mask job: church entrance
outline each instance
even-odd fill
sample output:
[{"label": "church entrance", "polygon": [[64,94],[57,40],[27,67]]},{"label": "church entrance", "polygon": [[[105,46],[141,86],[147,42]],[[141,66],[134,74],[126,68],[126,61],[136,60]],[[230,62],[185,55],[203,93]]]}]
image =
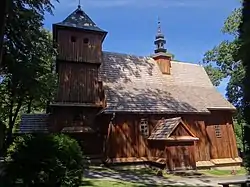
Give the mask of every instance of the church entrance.
[{"label": "church entrance", "polygon": [[194,157],[194,142],[174,142],[172,143],[168,143],[168,144],[165,148],[166,155],[167,157],[166,161],[166,165],[169,170],[180,170],[195,169],[196,167],[196,165]]}]

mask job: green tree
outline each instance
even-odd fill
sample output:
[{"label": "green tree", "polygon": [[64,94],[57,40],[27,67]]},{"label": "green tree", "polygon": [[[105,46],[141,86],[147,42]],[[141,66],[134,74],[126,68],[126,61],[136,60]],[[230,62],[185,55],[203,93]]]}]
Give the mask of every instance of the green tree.
[{"label": "green tree", "polygon": [[62,134],[55,135],[49,134],[51,135],[43,135],[29,136],[18,137],[11,146],[8,151],[8,155],[7,160],[11,160],[11,162],[6,162],[4,166],[5,169],[2,178],[0,178],[0,186],[38,187],[43,186],[50,187],[76,187],[80,186],[82,180],[83,174],[84,158],[80,147],[76,140]]},{"label": "green tree", "polygon": [[250,11],[250,2],[246,0],[243,3],[242,18],[242,22],[239,28],[240,34],[240,38],[239,36],[240,42],[239,59],[241,60],[245,70],[245,75],[243,81],[243,97],[244,117],[246,121],[247,124],[244,129],[245,130],[245,134],[244,138],[246,142],[246,162],[248,170],[250,171],[250,136],[249,138],[250,130],[250,81],[250,56],[249,52],[250,46],[250,19],[249,15]]},{"label": "green tree", "polygon": [[9,11],[11,10],[13,4],[21,4],[26,5],[33,9],[34,11],[43,15],[45,11],[52,13],[52,9],[54,8],[50,0],[42,0],[38,1],[34,0],[1,0],[0,9],[0,64],[1,66],[2,58],[2,51],[3,47],[4,33],[6,22],[6,15],[9,15]]},{"label": "green tree", "polygon": [[239,60],[238,56],[240,45],[239,36],[239,32],[238,28],[242,20],[242,7],[234,9],[232,13],[225,21],[221,31],[226,35],[230,35],[230,39],[222,41],[219,45],[215,46],[212,50],[207,51],[204,56],[203,62],[205,65],[205,69],[211,80],[214,85],[217,87],[224,78],[228,78],[229,80],[228,84],[226,88],[226,96],[231,103],[237,108],[237,113],[235,116],[237,123],[235,123],[235,130],[237,131],[236,135],[238,140],[241,139],[242,141],[242,127],[244,123],[243,116],[242,117],[243,111],[243,79],[245,74],[245,70],[240,59]]},{"label": "green tree", "polygon": [[53,57],[55,53],[52,44],[52,38],[50,33],[43,29],[44,12],[47,11],[51,12],[53,6],[47,1],[39,1],[13,0],[9,7],[6,19],[6,26],[4,38],[4,45],[3,60],[1,68],[1,74],[2,80],[0,86],[0,114],[1,120],[5,123],[7,128],[5,145],[6,149],[12,141],[12,135],[14,128],[18,122],[18,119],[20,112],[25,110],[31,113],[31,109],[35,107],[45,107],[46,103],[51,97],[55,83],[55,76],[52,72],[53,66]]},{"label": "green tree", "polygon": [[0,12],[0,65],[1,67],[2,57],[2,52],[3,44],[4,34],[5,24],[5,20],[7,8],[7,4],[8,0],[2,0],[0,6],[1,7]]}]

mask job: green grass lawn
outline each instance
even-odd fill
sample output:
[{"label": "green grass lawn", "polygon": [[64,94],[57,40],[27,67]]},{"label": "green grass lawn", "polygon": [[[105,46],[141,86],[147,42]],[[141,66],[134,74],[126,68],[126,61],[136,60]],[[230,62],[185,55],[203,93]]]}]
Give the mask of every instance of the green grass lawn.
[{"label": "green grass lawn", "polygon": [[[199,171],[202,173],[206,175],[215,176],[232,176],[231,171],[232,170],[217,170],[214,169],[210,170],[205,170]],[[240,170],[236,170],[236,175],[243,175],[247,174],[246,170],[244,170],[246,169],[242,167]]]},{"label": "green grass lawn", "polygon": [[[120,187],[150,187],[148,186],[156,187],[160,187],[165,185],[157,184],[154,185],[150,184],[145,184],[142,180],[144,179],[140,180],[140,183],[130,182],[123,181],[122,179],[118,180],[114,179],[96,179],[84,178],[82,187],[84,186],[89,187],[107,187],[111,186]],[[148,177],[152,176],[156,176],[157,170],[154,170],[150,168],[144,168],[136,169],[126,168],[122,168],[118,169],[118,168],[96,167],[90,167],[89,170],[101,172],[112,175],[112,174],[116,175],[117,174],[129,174],[131,175]],[[231,171],[229,170],[218,170],[212,169],[214,170],[208,170],[196,171],[199,173],[203,175],[217,177],[228,176],[232,176]],[[180,176],[173,174],[169,174],[164,171],[163,172],[163,177],[168,179],[171,178],[177,180],[179,180],[175,178],[181,177]],[[237,171],[236,170],[236,175],[242,175],[246,174],[246,170],[243,168]],[[192,187],[190,186],[185,186],[188,187]]]},{"label": "green grass lawn", "polygon": [[[169,187],[165,185],[157,185],[147,184],[143,184],[127,182],[122,181],[118,180],[111,181],[111,180],[94,179],[85,179],[87,180],[83,180],[83,184],[82,187],[113,187],[111,186],[120,187],[164,187]],[[190,186],[181,186],[184,187],[192,187]],[[181,187],[179,186],[174,186],[177,187]]]}]

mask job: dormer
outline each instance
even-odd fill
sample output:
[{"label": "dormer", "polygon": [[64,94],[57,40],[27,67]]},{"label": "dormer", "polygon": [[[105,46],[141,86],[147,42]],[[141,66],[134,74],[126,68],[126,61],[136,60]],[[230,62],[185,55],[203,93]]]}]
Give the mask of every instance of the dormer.
[{"label": "dormer", "polygon": [[77,6],[79,7],[65,19],[61,22],[53,24],[53,35],[54,41],[57,46],[58,51],[58,55],[57,60],[71,62],[91,63],[100,64],[102,61],[102,44],[107,34],[107,32],[99,28],[91,19],[81,8],[81,6]]}]

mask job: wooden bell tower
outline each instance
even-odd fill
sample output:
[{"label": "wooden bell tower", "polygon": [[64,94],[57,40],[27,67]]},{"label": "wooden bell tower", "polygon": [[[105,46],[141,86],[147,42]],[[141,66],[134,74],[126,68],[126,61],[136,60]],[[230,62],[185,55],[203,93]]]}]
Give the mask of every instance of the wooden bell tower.
[{"label": "wooden bell tower", "polygon": [[57,94],[54,101],[51,104],[51,125],[52,131],[62,131],[64,127],[81,126],[89,126],[93,123],[94,117],[105,105],[105,98],[102,83],[98,78],[98,74],[99,68],[102,62],[102,44],[107,34],[107,32],[99,28],[81,8],[80,4],[77,9],[61,22],[53,24],[53,36],[54,42],[57,48],[56,69],[58,76],[58,85]]},{"label": "wooden bell tower", "polygon": [[64,103],[88,105],[103,105],[100,90],[102,86],[98,79],[98,69],[102,62],[102,43],[107,33],[99,28],[78,5],[78,8],[63,21],[53,25],[53,37],[58,50],[57,63],[58,81],[59,85],[56,100],[57,103]]}]

